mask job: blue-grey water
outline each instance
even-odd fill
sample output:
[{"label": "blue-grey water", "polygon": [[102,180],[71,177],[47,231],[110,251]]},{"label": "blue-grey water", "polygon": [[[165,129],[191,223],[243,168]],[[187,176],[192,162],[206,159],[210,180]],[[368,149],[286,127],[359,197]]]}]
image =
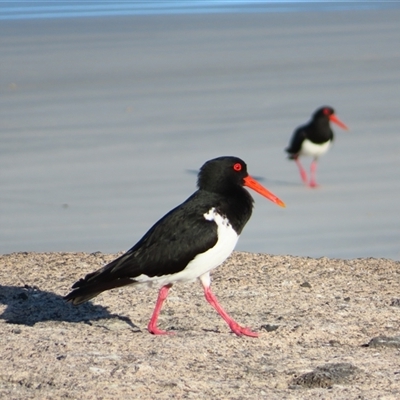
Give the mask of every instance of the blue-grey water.
[{"label": "blue-grey water", "polygon": [[[254,193],[255,210],[239,241],[238,250],[319,257],[383,257],[400,259],[400,156],[400,116],[397,108],[400,103],[400,10],[387,9],[288,12],[176,13],[151,15],[56,18],[54,9],[50,18],[20,18],[1,22],[0,127],[0,252],[27,251],[93,251],[114,252],[130,248],[158,218],[185,199],[195,190],[195,171],[208,159],[222,155],[238,155],[247,162],[251,174],[263,177],[263,184],[285,201],[288,208],[281,209]],[[332,105],[351,131],[345,132],[337,128],[334,148],[319,162],[318,179],[322,186],[315,191],[301,186],[296,166],[287,160],[284,151],[294,127],[307,121],[314,109],[323,104]],[[4,16],[3,2],[0,13]]]},{"label": "blue-grey water", "polygon": [[261,0],[255,1],[215,0],[178,0],[172,1],[167,0],[163,1],[85,1],[75,1],[71,2],[63,1],[30,1],[0,2],[0,20],[10,20],[44,18],[99,17],[111,16],[179,14],[206,13],[225,13],[292,12],[360,10],[367,10],[396,8],[400,7],[399,2],[373,1],[319,1],[287,1],[279,0],[271,1]]}]

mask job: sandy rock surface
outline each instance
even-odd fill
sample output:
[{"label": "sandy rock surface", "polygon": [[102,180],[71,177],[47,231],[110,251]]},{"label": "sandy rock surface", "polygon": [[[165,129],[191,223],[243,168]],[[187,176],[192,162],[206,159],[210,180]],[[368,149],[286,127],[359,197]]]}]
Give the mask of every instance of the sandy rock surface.
[{"label": "sandy rock surface", "polygon": [[76,253],[17,253],[0,256],[0,399],[54,399],[58,398],[85,399],[168,399],[172,398],[221,399],[400,399],[400,262],[383,259],[340,260],[323,258],[317,259],[236,252],[224,265],[214,271],[212,288],[223,306],[239,323],[259,332],[260,338],[236,337],[204,299],[201,286],[197,283],[174,286],[163,308],[159,322],[160,328],[174,331],[175,335],[153,336],[145,330],[157,297],[157,289],[142,290],[132,287],[112,290],[77,308],[62,300],[75,281],[112,260],[117,255]]}]

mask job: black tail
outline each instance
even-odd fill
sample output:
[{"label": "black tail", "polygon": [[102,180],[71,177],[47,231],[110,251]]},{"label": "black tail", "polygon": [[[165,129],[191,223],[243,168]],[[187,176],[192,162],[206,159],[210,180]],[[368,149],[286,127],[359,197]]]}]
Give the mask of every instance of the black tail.
[{"label": "black tail", "polygon": [[74,290],[64,297],[65,300],[71,302],[75,305],[81,304],[103,292],[104,291],[111,289],[136,283],[136,281],[128,276],[119,269],[117,268],[121,262],[126,259],[126,255],[123,255],[100,269],[94,272],[88,274],[83,278],[76,282],[72,287]]},{"label": "black tail", "polygon": [[98,270],[88,274],[83,278],[78,281],[72,286],[72,290],[64,299],[75,305],[81,304],[107,290],[132,284],[137,283],[134,277],[138,276],[143,272],[138,267],[135,257],[132,257],[133,252],[130,250],[108,264]]},{"label": "black tail", "polygon": [[96,296],[104,291],[115,288],[124,286],[135,283],[135,281],[129,278],[124,278],[116,279],[112,281],[104,282],[98,281],[90,282],[87,281],[87,277],[80,280],[73,285],[74,290],[64,297],[65,300],[75,305],[78,305],[87,301]]}]

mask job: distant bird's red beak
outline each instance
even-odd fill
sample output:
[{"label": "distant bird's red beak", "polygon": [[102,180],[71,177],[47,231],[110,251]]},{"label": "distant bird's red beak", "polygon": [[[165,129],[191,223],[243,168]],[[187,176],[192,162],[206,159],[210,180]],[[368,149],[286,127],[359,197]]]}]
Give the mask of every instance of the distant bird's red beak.
[{"label": "distant bird's red beak", "polygon": [[333,114],[329,116],[329,120],[341,127],[342,129],[347,130],[348,130],[348,127],[340,120],[339,119],[335,114]]},{"label": "distant bird's red beak", "polygon": [[280,200],[280,199],[270,192],[257,181],[253,178],[250,176],[248,176],[244,178],[244,186],[247,186],[268,199],[274,203],[282,207],[286,207],[285,206],[284,202]]}]

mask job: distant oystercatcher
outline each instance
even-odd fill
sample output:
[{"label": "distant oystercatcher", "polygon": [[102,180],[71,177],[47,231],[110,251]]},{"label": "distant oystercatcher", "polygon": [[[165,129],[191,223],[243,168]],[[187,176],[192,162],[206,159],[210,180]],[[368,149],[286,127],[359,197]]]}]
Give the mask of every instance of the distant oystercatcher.
[{"label": "distant oystercatcher", "polygon": [[252,213],[253,200],[249,192],[242,187],[249,187],[278,205],[284,207],[284,203],[255,180],[248,175],[246,164],[241,159],[234,157],[220,157],[207,162],[201,167],[198,177],[198,190],[183,203],[172,210],[162,218],[127,252],[102,268],[85,276],[72,286],[73,290],[64,298],[76,305],[80,304],[107,290],[127,285],[156,285],[160,287],[157,302],[148,326],[148,331],[153,334],[164,334],[171,333],[158,329],[157,321],[162,305],[173,283],[193,281],[198,277],[202,284],[206,300],[214,307],[236,335],[259,336],[248,328],[242,327],[225,312],[210,289],[210,271],[224,262],[234,249],[239,236]]},{"label": "distant oystercatcher", "polygon": [[[308,124],[301,126],[295,130],[292,136],[290,144],[285,150],[289,155],[289,159],[295,160],[300,172],[301,177],[303,182],[311,187],[316,187],[316,168],[318,158],[328,150],[334,138],[333,132],[330,126],[330,121],[335,123],[343,129],[348,130],[347,126],[335,115],[333,108],[327,106],[317,109],[313,115],[311,120]],[[312,156],[313,158],[310,169],[310,180],[308,183],[307,175],[299,160],[299,156]]]}]

